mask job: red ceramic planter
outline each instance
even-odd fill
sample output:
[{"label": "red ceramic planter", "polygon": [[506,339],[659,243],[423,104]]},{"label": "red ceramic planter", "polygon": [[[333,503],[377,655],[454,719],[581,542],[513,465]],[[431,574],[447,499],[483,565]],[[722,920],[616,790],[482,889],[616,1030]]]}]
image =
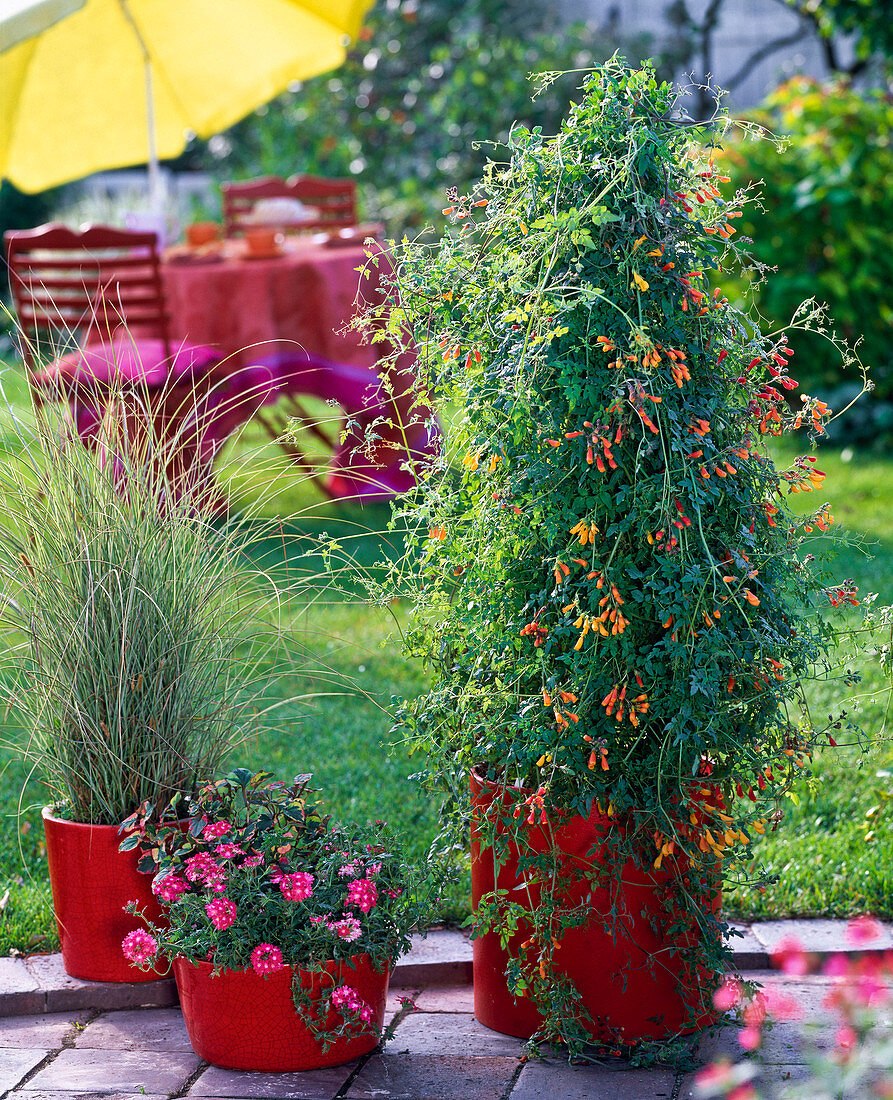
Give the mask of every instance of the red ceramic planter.
[{"label": "red ceramic planter", "polygon": [[[196,1053],[207,1062],[226,1069],[271,1072],[300,1071],[340,1065],[371,1051],[379,1041],[377,1033],[337,1039],[323,1055],[320,1045],[298,1015],[292,1000],[292,967],[288,967],[262,978],[251,969],[222,971],[215,977],[211,962],[192,963],[177,957],[173,965],[181,1006],[191,1044]],[[383,1022],[389,978],[388,972],[377,973],[366,954],[352,958],[355,969],[345,963],[330,963],[326,968],[333,985],[351,985],[372,1008],[372,1022],[379,1030]],[[300,973],[304,989],[319,988],[320,976]],[[333,1012],[326,1022],[331,1025],[339,1019]]]},{"label": "red ceramic planter", "polygon": [[113,982],[139,982],[156,980],[164,975],[156,970],[145,972],[131,965],[122,954],[122,941],[129,932],[145,926],[140,919],[122,911],[127,902],[135,901],[152,921],[159,921],[161,910],[151,890],[151,877],[137,871],[138,851],[118,852],[120,838],[116,826],[75,823],[54,817],[47,808],[43,810],[43,818],[54,907],[65,971],[71,976],[87,980]]},{"label": "red ceramic planter", "polygon": [[[616,870],[613,888],[593,888],[591,902],[595,912],[608,914],[615,905],[623,913],[615,939],[598,916],[585,926],[565,932],[555,955],[556,973],[567,976],[581,992],[585,1006],[596,1021],[593,1038],[614,1044],[664,1039],[681,1032],[697,1030],[710,1024],[713,1014],[709,1004],[712,981],[708,973],[687,977],[679,954],[680,932],[672,942],[657,932],[668,919],[659,901],[670,876],[664,872],[645,872],[630,863]],[[504,976],[509,957],[524,956],[521,945],[530,933],[522,926],[504,951],[495,932],[473,940],[473,960],[475,1017],[487,1027],[506,1034],[528,1038],[539,1028],[542,1018],[528,1000],[511,996]],[[485,814],[504,811],[505,799],[496,785],[472,775],[472,900],[475,911],[481,897],[496,888],[508,890],[511,898],[533,907],[538,903],[538,886],[518,893],[517,847],[511,846],[509,860],[494,877],[493,849],[481,849],[478,825]],[[589,819],[571,817],[554,829],[554,839],[562,857],[558,876],[567,906],[580,905],[591,888],[579,881],[573,870],[599,860],[601,844],[617,823],[594,810]],[[549,851],[551,841],[544,828],[529,826],[525,838],[534,853]],[[720,896],[713,888],[705,897],[705,904],[718,913]]]}]

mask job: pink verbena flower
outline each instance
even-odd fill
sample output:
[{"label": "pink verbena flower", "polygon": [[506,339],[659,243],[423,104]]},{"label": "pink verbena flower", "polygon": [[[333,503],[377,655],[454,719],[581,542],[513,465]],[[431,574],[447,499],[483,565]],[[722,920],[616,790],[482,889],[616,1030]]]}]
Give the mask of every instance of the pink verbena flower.
[{"label": "pink verbena flower", "polygon": [[214,850],[216,855],[220,858],[225,859],[231,859],[241,855],[245,855],[244,849],[233,843],[223,843],[217,845]]},{"label": "pink verbena flower", "polygon": [[209,823],[205,825],[202,831],[202,835],[205,840],[210,840],[218,838],[225,835],[231,831],[232,827],[231,823],[225,820]]},{"label": "pink verbena flower", "polygon": [[338,872],[339,876],[344,877],[356,877],[360,872],[360,866],[359,861],[355,860],[342,866]]},{"label": "pink verbena flower", "polygon": [[311,896],[315,876],[306,872],[294,872],[294,873],[282,876],[278,879],[278,884],[283,897],[292,901],[302,901]]},{"label": "pink verbena flower", "polygon": [[137,929],[127,934],[122,942],[123,953],[130,962],[138,965],[150,961],[159,948],[156,939],[145,930]]},{"label": "pink verbena flower", "polygon": [[209,885],[222,880],[224,872],[209,853],[202,852],[189,857],[185,863],[185,878],[191,882],[202,882]]},{"label": "pink verbena flower", "polygon": [[224,930],[233,924],[237,915],[237,907],[230,899],[222,898],[216,898],[206,904],[205,910],[213,925],[219,930]]},{"label": "pink verbena flower", "polygon": [[251,953],[251,964],[256,973],[261,976],[274,973],[284,968],[281,951],[278,947],[267,943],[260,943]]},{"label": "pink verbena flower", "polygon": [[360,997],[356,989],[347,985],[343,985],[334,989],[331,996],[331,1004],[345,1015],[349,1013],[356,1015],[365,1022],[371,1021],[372,1011],[371,1006]]},{"label": "pink verbena flower", "polygon": [[374,882],[369,878],[355,879],[348,885],[347,904],[356,906],[364,913],[368,913],[378,902],[378,891]]},{"label": "pink verbena flower", "polygon": [[346,915],[340,920],[329,924],[328,928],[346,942],[352,942],[358,939],[361,935],[362,931],[359,919]]},{"label": "pink verbena flower", "polygon": [[187,883],[177,875],[169,873],[163,876],[156,876],[151,885],[152,892],[159,898],[168,902],[176,902],[188,889]]},{"label": "pink verbena flower", "polygon": [[239,865],[241,869],[252,869],[263,864],[264,860],[262,855],[254,853],[241,862]]}]

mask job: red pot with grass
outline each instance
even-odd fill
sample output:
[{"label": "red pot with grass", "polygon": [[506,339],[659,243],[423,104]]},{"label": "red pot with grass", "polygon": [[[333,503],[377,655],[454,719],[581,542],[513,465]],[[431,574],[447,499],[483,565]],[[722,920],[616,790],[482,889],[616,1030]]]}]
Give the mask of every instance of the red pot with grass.
[{"label": "red pot with grass", "polygon": [[[378,1044],[385,1011],[389,973],[376,971],[367,955],[359,955],[346,962],[329,962],[322,973],[296,972],[301,992],[322,1002],[327,996],[335,1000],[352,999],[363,1014],[362,1031],[335,1038],[326,1051],[296,1009],[293,999],[294,968],[280,965],[263,975],[250,968],[215,972],[211,962],[192,963],[179,956],[172,962],[182,1009],[191,1044],[198,1055],[210,1063],[227,1069],[269,1072],[302,1071],[340,1065],[368,1053]],[[344,1018],[333,1007],[318,1019],[320,1027],[333,1028]]]},{"label": "red pot with grass", "polygon": [[[696,876],[681,864],[644,869],[628,859],[620,869],[613,865],[612,832],[623,827],[594,807],[588,818],[569,815],[558,823],[525,825],[521,834],[529,855],[544,855],[556,847],[557,873],[554,878],[564,910],[589,903],[594,915],[583,925],[556,935],[555,976],[569,978],[581,993],[584,1006],[594,1019],[593,1039],[615,1045],[633,1045],[644,1040],[659,1040],[707,1026],[713,1017],[711,995],[715,984],[710,973],[689,966],[682,955],[698,933],[690,917],[669,911],[665,905],[671,876],[687,874],[692,890],[702,892],[704,908],[716,916],[721,905],[717,879],[708,872]],[[475,1016],[483,1025],[503,1033],[526,1038],[536,1033],[543,1020],[528,996],[514,996],[505,977],[510,958],[520,958],[524,975],[532,978],[538,966],[538,945],[530,943],[530,928],[522,922],[505,949],[494,931],[473,940]],[[472,773],[472,899],[475,912],[482,897],[496,889],[506,891],[506,898],[532,910],[540,903],[542,885],[520,881],[517,843],[508,842],[508,859],[496,871],[494,849],[481,845],[481,824],[495,819],[498,829],[518,828],[512,809],[518,803],[503,788]],[[584,873],[601,863],[611,871],[595,884]]]},{"label": "red pot with grass", "polygon": [[113,982],[143,982],[156,980],[164,975],[157,970],[143,971],[127,962],[122,952],[122,941],[127,934],[145,926],[139,918],[124,911],[124,907],[133,900],[152,922],[161,920],[161,910],[151,890],[151,876],[137,871],[139,851],[119,852],[120,837],[117,826],[84,824],[57,818],[45,807],[43,815],[51,888],[64,969],[71,976],[87,980]]}]

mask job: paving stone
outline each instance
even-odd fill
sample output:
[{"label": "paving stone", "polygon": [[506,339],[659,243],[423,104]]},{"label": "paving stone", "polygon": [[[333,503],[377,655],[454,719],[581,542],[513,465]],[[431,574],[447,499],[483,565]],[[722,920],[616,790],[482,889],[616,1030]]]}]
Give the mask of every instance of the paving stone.
[{"label": "paving stone", "polygon": [[63,969],[61,953],[52,955],[30,956],[25,961],[30,973],[44,993],[47,1011],[69,1011],[81,1009],[113,1010],[148,1006],[163,1007],[179,1004],[173,977],[149,982],[122,983],[110,982],[93,982],[71,977]]},{"label": "paving stone", "polygon": [[76,1035],[75,1047],[80,1049],[141,1050],[185,1052],[192,1051],[182,1014],[179,1008],[127,1010],[112,1012],[98,1018]]},{"label": "paving stone", "polygon": [[45,994],[38,983],[28,969],[23,959],[4,957],[0,959],[0,1017],[38,1013],[45,1009]]},{"label": "paving stone", "polygon": [[665,1100],[671,1100],[676,1074],[666,1070],[621,1070],[599,1066],[573,1066],[565,1062],[531,1062],[526,1065],[510,1094],[511,1100],[543,1100],[543,1096],[563,1100]]},{"label": "paving stone", "polygon": [[456,985],[433,986],[422,990],[416,998],[416,1005],[420,1011],[428,1013],[472,1013],[474,1005],[473,989],[470,984]]},{"label": "paving stone", "polygon": [[[794,979],[779,975],[776,970],[747,975],[756,978],[765,989],[774,988],[797,1002],[801,1010],[801,1018],[794,1020],[776,1021],[764,1031],[764,1039],[758,1055],[759,1060],[772,1064],[804,1064],[810,1046],[824,1051],[833,1044],[833,1034],[837,1025],[833,1013],[823,1005],[824,998],[833,986],[833,981],[824,977],[806,976]],[[740,1027],[736,1024],[731,1024],[714,1033],[704,1032],[698,1039],[694,1049],[696,1057],[705,1061],[723,1055],[737,1061],[743,1054],[738,1038]]]},{"label": "paving stone", "polygon": [[445,930],[434,930],[424,938],[414,935],[411,950],[398,961],[392,976],[393,981],[404,986],[414,986],[430,984],[452,984],[472,981],[472,944],[461,932]]},{"label": "paving stone", "polygon": [[[776,1096],[778,1087],[797,1081],[804,1081],[809,1075],[809,1070],[807,1066],[790,1064],[780,1064],[768,1066],[759,1066],[759,1072],[753,1077],[753,1082],[762,1095]],[[696,1074],[690,1073],[682,1077],[677,1100],[696,1100],[697,1094],[694,1086]],[[511,1100],[516,1100],[514,1093]]]},{"label": "paving stone", "polygon": [[331,1100],[340,1090],[358,1064],[356,1060],[339,1067],[290,1073],[258,1073],[227,1070],[212,1066],[207,1068],[189,1090],[188,1097],[212,1098],[216,1100],[235,1098],[242,1100]]},{"label": "paving stone", "polygon": [[401,998],[405,998],[414,1001],[419,993],[418,989],[414,989],[399,987],[390,987],[388,993],[386,1004],[384,1021],[386,1026],[392,1021],[397,1014],[403,1011],[404,1007]]},{"label": "paving stone", "polygon": [[11,1095],[17,1100],[168,1100],[170,1094],[124,1093],[110,1093],[106,1091],[80,1091],[76,1092],[55,1090],[51,1091],[41,1091],[21,1090]]},{"label": "paving stone", "polygon": [[730,935],[727,940],[728,945],[733,954],[735,964],[738,969],[744,971],[766,968],[770,967],[770,958],[765,946],[760,942],[751,930],[750,925],[738,924],[730,922],[730,931],[741,934]]},{"label": "paving stone", "polygon": [[13,1088],[33,1069],[45,1058],[50,1051],[32,1048],[2,1048],[0,1052],[0,1093]]},{"label": "paving stone", "polygon": [[28,1015],[9,1017],[0,1020],[0,1049],[9,1047],[55,1049],[61,1048],[65,1039],[75,1034],[75,1027],[83,1021],[85,1014],[63,1013],[51,1014],[41,1013],[36,1015]]},{"label": "paving stone", "polygon": [[105,1050],[65,1049],[46,1067],[38,1072],[29,1084],[34,1091],[57,1092],[66,1089],[74,1093],[96,1091],[104,1095],[112,1087],[123,1093],[144,1091],[148,1094],[165,1094],[181,1090],[188,1079],[201,1064],[197,1055],[178,1052],[128,1051],[117,1051],[112,1060]]},{"label": "paving stone", "polygon": [[414,1055],[463,1055],[471,1057],[490,1056],[520,1057],[524,1041],[492,1030],[482,1025],[471,1014],[421,1013],[411,1014],[400,1023],[386,1051],[390,1055],[408,1053]]},{"label": "paving stone", "polygon": [[[830,920],[790,920],[754,922],[751,926],[752,935],[771,953],[774,946],[786,937],[798,940],[806,951],[823,955],[839,952],[851,952],[855,949],[846,940],[846,922]],[[893,948],[893,923],[888,922],[881,925],[883,932],[880,938],[866,945],[862,950],[880,951]]]},{"label": "paving stone", "polygon": [[385,1053],[371,1056],[345,1094],[349,1100],[501,1100],[518,1069],[518,1062],[515,1058],[408,1055]]}]

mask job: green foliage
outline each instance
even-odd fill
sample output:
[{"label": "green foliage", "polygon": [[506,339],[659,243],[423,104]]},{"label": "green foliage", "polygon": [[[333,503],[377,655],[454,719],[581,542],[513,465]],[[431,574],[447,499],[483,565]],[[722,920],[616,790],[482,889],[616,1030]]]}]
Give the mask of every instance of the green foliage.
[{"label": "green foliage", "polygon": [[[893,101],[880,91],[859,92],[843,81],[822,86],[805,77],[795,77],[773,92],[756,121],[785,140],[784,156],[771,141],[738,138],[724,154],[734,181],[741,188],[761,181],[762,203],[746,206],[741,231],[754,236],[753,255],[761,264],[781,267],[785,276],[758,284],[755,302],[776,326],[785,326],[804,297],[828,303],[834,323],[851,345],[862,335],[859,354],[870,369],[879,402],[893,401],[893,310],[889,288],[893,282],[893,256],[889,244],[889,181],[893,172]],[[819,336],[790,331],[790,342],[797,350],[797,375],[804,389],[828,392],[844,382],[859,389],[859,380],[844,371],[841,356],[833,344]],[[858,440],[869,442],[873,433],[889,436],[893,415],[880,424],[875,400],[857,409],[866,422]],[[852,422],[847,425],[847,441],[853,441]]]},{"label": "green foliage", "polygon": [[330,176],[356,175],[364,188],[366,215],[385,218],[397,233],[406,225],[421,225],[437,217],[447,186],[465,186],[479,175],[486,153],[473,145],[477,140],[505,136],[515,120],[554,129],[564,112],[576,80],[564,77],[533,102],[531,73],[589,67],[617,48],[584,26],[562,27],[547,6],[499,0],[403,0],[397,4],[380,1],[370,14],[360,39],[338,72],[310,81],[243,123],[231,132],[232,150],[215,170],[235,174],[316,172]]},{"label": "green foliage", "polygon": [[[414,330],[433,394],[457,409],[449,452],[406,511],[419,525],[397,584],[418,602],[407,646],[433,670],[432,690],[404,707],[403,720],[415,749],[427,756],[429,783],[460,798],[471,768],[508,787],[505,824],[516,834],[569,810],[623,823],[608,839],[607,873],[627,858],[667,876],[668,924],[687,918],[705,928],[688,962],[723,966],[707,904],[719,864],[733,878],[774,807],[805,767],[820,732],[805,708],[802,683],[824,659],[833,634],[816,609],[856,601],[849,586],[823,586],[800,549],[806,534],[831,522],[822,506],[801,523],[787,510],[786,495],[820,487],[824,475],[805,458],[778,472],[761,441],[805,419],[821,433],[826,408],[813,400],[795,418],[786,405],[789,348],[782,332],[767,334],[710,288],[710,275],[736,263],[735,206],[723,197],[709,150],[719,130],[698,131],[673,118],[674,89],[615,60],[595,72],[557,138],[516,126],[507,144],[508,163],[489,165],[480,189],[456,200],[452,228],[436,248],[407,243],[396,249],[400,310],[390,321]],[[527,977],[547,1032],[580,1041],[551,967],[555,929],[568,927],[559,894],[529,918],[541,968]],[[519,839],[522,877],[544,875]]]},{"label": "green foliage", "polygon": [[807,14],[816,21],[822,35],[829,38],[835,34],[854,35],[857,56],[861,59],[867,59],[877,53],[889,61],[893,60],[893,22],[887,5],[870,0],[786,0],[793,7]]},{"label": "green foliage", "polygon": [[[136,933],[133,960],[151,966],[158,951],[196,963],[212,958],[216,970],[252,967],[261,974],[287,966],[322,974],[327,963],[367,954],[379,971],[387,967],[410,945],[409,934],[428,914],[428,897],[418,873],[407,867],[405,855],[382,821],[368,826],[334,824],[309,803],[309,776],[298,776],[292,785],[272,781],[272,775],[239,769],[203,789],[189,803],[189,827],[183,830],[174,819],[167,827],[135,816],[121,828],[138,828],[121,845],[134,848],[139,840],[147,854],[144,861],[160,866],[152,888],[165,905],[166,926],[149,925],[153,937]],[[307,1023],[326,1019],[331,1008],[331,981],[310,1001],[300,996],[302,978],[295,971],[296,1006]],[[355,1014],[341,1022],[335,1032],[318,1035],[323,1045],[347,1030],[369,1030],[365,1020]]]},{"label": "green foliage", "polygon": [[[7,230],[31,228],[40,224],[48,219],[59,196],[59,189],[48,191],[38,194],[28,194],[21,192],[7,180],[1,180],[0,185],[0,240]],[[0,271],[0,292],[6,293],[8,289],[8,277],[5,263]],[[5,328],[7,319],[4,313],[0,309],[0,328]]]}]

